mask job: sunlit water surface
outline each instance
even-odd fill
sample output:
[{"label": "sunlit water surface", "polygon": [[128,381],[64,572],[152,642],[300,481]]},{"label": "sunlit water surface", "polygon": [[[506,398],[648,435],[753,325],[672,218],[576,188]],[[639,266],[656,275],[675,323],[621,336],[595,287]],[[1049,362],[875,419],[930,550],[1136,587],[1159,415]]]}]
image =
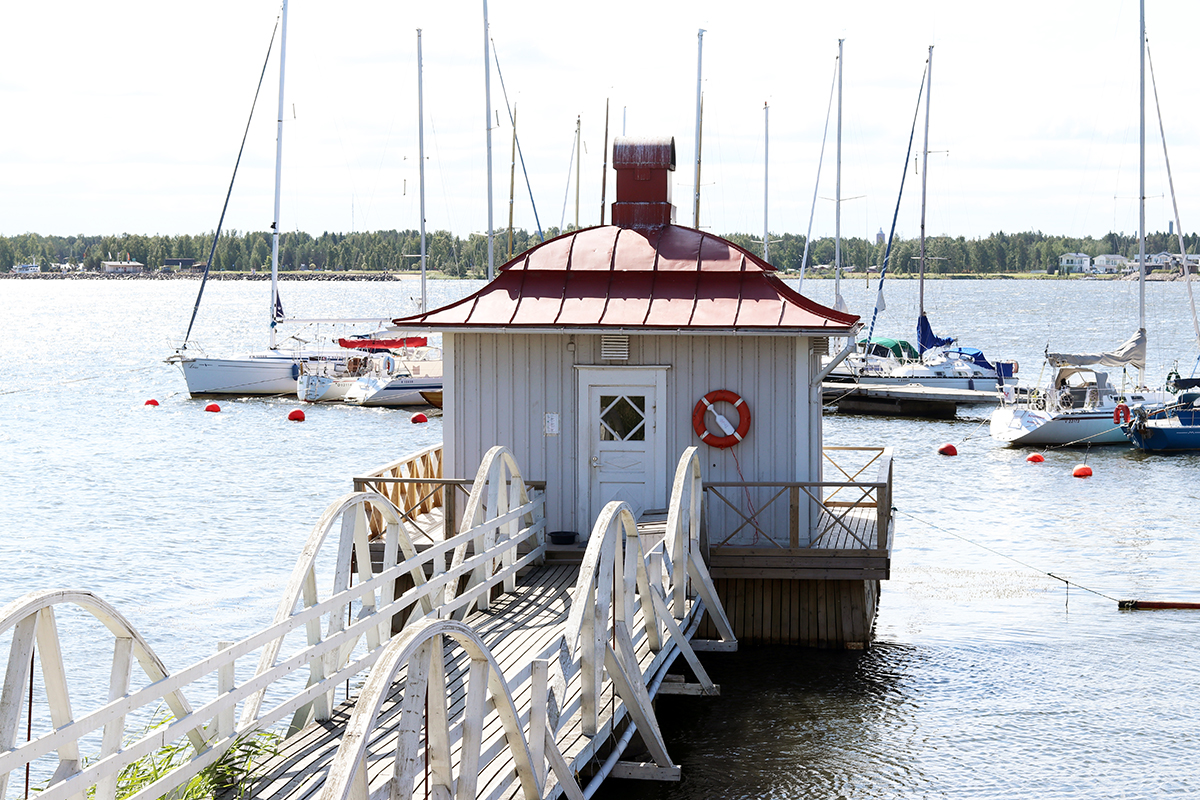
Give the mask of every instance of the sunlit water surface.
[{"label": "sunlit water surface", "polygon": [[[1200,456],[1140,456],[1122,447],[1047,453],[1043,465],[1026,464],[1025,452],[997,447],[986,433],[986,409],[949,423],[827,416],[827,444],[886,445],[894,447],[897,527],[891,580],[884,584],[873,649],[861,654],[770,648],[704,656],[723,692],[719,699],[665,698],[658,703],[670,752],[684,767],[681,784],[612,782],[603,795],[684,798],[1147,798],[1200,796],[1200,758],[1197,754],[1200,612],[1118,612],[1116,598],[1200,601],[1196,523]],[[287,422],[294,399],[224,401],[218,415],[188,397],[179,371],[161,362],[186,328],[198,285],[191,281],[6,281],[0,282],[0,348],[8,368],[0,384],[0,604],[41,588],[89,588],[120,609],[173,670],[213,653],[218,640],[237,640],[267,625],[300,547],[323,507],[352,488],[350,478],[441,439],[441,419],[414,426],[407,410],[310,407],[306,423]],[[936,331],[1021,364],[1021,377],[1037,377],[1042,350],[1113,349],[1137,327],[1136,284],[1101,282],[956,282],[928,286],[927,306]],[[214,355],[266,344],[267,284],[217,282],[207,287],[194,335]],[[416,283],[284,283],[285,309],[303,316],[391,316],[415,311]],[[1182,284],[1148,286],[1149,378],[1158,380],[1177,362],[1187,375],[1196,350]],[[73,697],[103,695],[109,661],[98,634],[68,644]],[[915,283],[891,283],[876,334],[913,337]],[[431,282],[431,306],[462,296],[478,283]],[[859,313],[875,294],[858,280],[842,290]],[[832,300],[832,281],[805,281],[805,293],[824,303]],[[1071,468],[1086,458],[1096,474],[1089,480],[1071,478]],[[935,454],[943,441],[958,444],[956,459]],[[332,329],[304,333],[329,339]]]}]

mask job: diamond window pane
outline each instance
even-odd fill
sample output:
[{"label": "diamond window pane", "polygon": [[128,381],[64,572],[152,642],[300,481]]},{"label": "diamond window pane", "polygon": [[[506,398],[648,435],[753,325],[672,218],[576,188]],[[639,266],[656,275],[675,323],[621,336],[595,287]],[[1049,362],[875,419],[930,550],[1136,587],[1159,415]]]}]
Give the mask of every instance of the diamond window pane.
[{"label": "diamond window pane", "polygon": [[611,395],[601,395],[599,413],[601,429],[600,438],[604,441],[645,441],[645,412],[646,404],[644,396]]}]

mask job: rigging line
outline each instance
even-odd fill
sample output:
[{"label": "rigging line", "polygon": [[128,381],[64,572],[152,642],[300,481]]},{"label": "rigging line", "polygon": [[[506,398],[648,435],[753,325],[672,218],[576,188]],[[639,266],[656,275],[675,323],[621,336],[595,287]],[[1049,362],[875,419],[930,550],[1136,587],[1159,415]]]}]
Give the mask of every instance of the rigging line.
[{"label": "rigging line", "polygon": [[514,138],[526,183],[540,241],[545,241],[533,197],[532,189],[529,179],[519,139],[515,131],[515,120],[511,104],[508,99],[504,81],[498,60],[497,52],[494,40],[491,40],[492,46],[492,56],[501,85],[505,100],[506,108],[510,117],[510,121],[514,128]]},{"label": "rigging line", "polygon": [[[928,58],[923,73],[912,124],[908,146],[906,153],[898,197],[889,234],[888,240],[877,286],[878,295],[873,311],[867,339],[869,343],[873,333],[879,311],[879,300],[882,296],[882,289],[889,263],[903,191],[909,160],[911,156],[917,121],[925,86],[925,76],[929,67]],[[869,283],[869,271],[866,277]]]},{"label": "rigging line", "polygon": [[568,201],[572,175],[571,172],[571,164],[573,164],[575,157],[575,136],[572,139],[572,148],[569,161],[568,176],[567,182],[564,193],[564,200],[562,213],[560,220],[559,232],[562,233],[565,220],[565,212]]},{"label": "rigging line", "polygon": [[206,263],[197,297],[181,349],[186,349],[198,310],[209,273],[231,196],[238,169],[244,150],[255,109],[267,68],[275,37],[281,20],[277,17],[254,97],[236,162],[218,224],[214,236],[209,256]]},{"label": "rigging line", "polygon": [[948,534],[963,541],[1006,559],[1035,572],[1062,582],[1068,587],[1072,585],[1106,599],[1118,602],[1115,598],[1098,591],[1082,585],[1034,566],[973,540],[918,517],[908,512],[893,507],[894,512],[905,516],[915,521],[920,522],[940,532]]},{"label": "rigging line", "polygon": [[814,188],[813,196],[802,258],[799,282],[797,291],[801,293],[805,274],[811,239],[811,231],[816,205],[824,154],[832,108],[832,104],[837,84],[837,78],[840,67],[840,60],[835,58],[835,67],[827,109],[827,113],[819,157],[817,172],[817,178]]},{"label": "rigging line", "polygon": [[1191,269],[1188,262],[1183,230],[1181,225],[1165,136],[1165,132],[1150,49],[1147,43],[1146,51],[1158,120],[1160,129],[1160,138],[1162,142],[1164,153],[1164,158],[1171,195],[1180,250],[1183,271],[1188,294],[1193,323],[1198,345],[1200,345],[1200,322],[1197,317],[1196,307],[1191,278]]},{"label": "rigging line", "polygon": [[451,232],[454,227],[454,219],[450,209],[445,173],[441,168],[440,149],[436,133],[436,123],[432,111],[429,116],[431,136],[439,165],[438,173],[443,189],[443,201],[445,205],[446,215],[449,227],[447,231],[447,238],[451,256],[457,273],[460,267],[459,253],[456,244],[456,238]]}]

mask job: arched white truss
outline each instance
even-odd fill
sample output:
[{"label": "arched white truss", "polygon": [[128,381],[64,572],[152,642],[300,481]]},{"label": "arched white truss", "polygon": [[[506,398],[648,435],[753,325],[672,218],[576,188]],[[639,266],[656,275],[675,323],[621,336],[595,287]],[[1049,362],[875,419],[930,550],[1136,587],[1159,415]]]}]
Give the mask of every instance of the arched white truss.
[{"label": "arched white truss", "polygon": [[[91,592],[62,590],[30,593],[0,609],[0,635],[12,631],[10,651],[0,702],[0,798],[5,796],[11,771],[55,751],[59,762],[51,779],[52,789],[38,794],[44,798],[83,798],[89,786],[96,786],[95,799],[110,800],[115,796],[117,774],[121,765],[111,759],[122,747],[127,713],[140,705],[128,701],[134,659],[152,684],[137,695],[149,695],[154,702],[165,702],[178,721],[188,717],[192,711],[180,688],[163,688],[160,682],[169,676],[165,666],[145,640],[115,608]],[[113,653],[108,692],[109,706],[77,720],[73,714],[55,609],[68,604],[82,609],[102,624],[113,636]],[[34,660],[35,642],[53,733],[17,747],[17,729]],[[202,727],[177,723],[126,748],[136,758],[152,751],[166,734],[168,742],[185,733],[199,755],[209,748]],[[99,761],[84,768],[78,741],[83,735],[103,727]]]},{"label": "arched white truss", "polygon": [[[390,643],[365,684],[331,767],[321,796],[322,800],[405,800],[416,795],[417,781],[426,780],[425,797],[476,798],[484,733],[492,715],[498,719],[524,798],[542,798],[546,774],[535,755],[548,754],[552,772],[570,797],[582,800],[583,796],[552,737],[548,737],[544,719],[530,727],[543,733],[538,747],[529,746],[514,699],[494,657],[475,631],[458,621],[426,619],[403,631]],[[379,717],[402,674],[404,682],[394,755],[381,776],[368,780],[368,755],[377,760],[379,753],[368,754],[367,746]],[[457,645],[467,654],[466,670],[447,674],[446,645]],[[460,713],[452,713],[448,679],[465,682],[465,703]],[[426,731],[423,759],[421,729]],[[369,782],[383,787],[371,793]]]}]

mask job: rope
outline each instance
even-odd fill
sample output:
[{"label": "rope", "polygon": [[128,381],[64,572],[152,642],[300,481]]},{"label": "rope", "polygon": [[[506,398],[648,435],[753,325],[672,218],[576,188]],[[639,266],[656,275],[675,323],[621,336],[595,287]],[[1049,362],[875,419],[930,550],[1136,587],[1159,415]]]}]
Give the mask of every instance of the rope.
[{"label": "rope", "polygon": [[912,519],[938,531],[949,535],[1013,562],[1039,574],[1044,575],[1064,583],[1068,590],[1071,585],[1114,602],[1119,602],[1117,599],[1101,592],[1082,585],[1034,566],[973,540],[918,517],[912,514],[893,507],[892,511]]},{"label": "rope", "polygon": [[[115,373],[110,373],[103,375],[95,375],[72,379],[56,381],[57,385],[94,380],[100,378],[110,378],[114,375],[128,374],[138,372],[146,371],[152,369],[158,369],[158,365],[152,366],[133,368]],[[30,387],[0,391],[0,396],[14,394],[36,391],[44,391],[45,387],[40,386],[36,387]]]}]

